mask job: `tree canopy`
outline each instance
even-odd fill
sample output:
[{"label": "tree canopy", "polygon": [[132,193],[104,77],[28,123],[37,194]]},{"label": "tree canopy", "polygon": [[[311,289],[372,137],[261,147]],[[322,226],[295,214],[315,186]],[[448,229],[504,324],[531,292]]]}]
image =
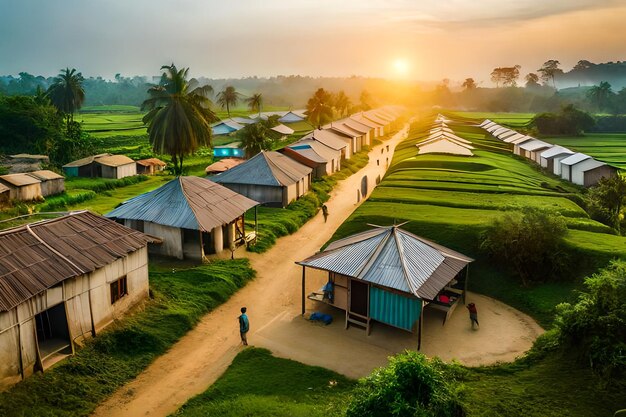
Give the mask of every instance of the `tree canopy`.
[{"label": "tree canopy", "polygon": [[69,130],[69,126],[73,119],[74,113],[80,109],[85,100],[85,93],[83,87],[83,83],[84,79],[81,73],[73,69],[66,68],[56,77],[53,83],[48,89],[47,94],[52,103],[65,118]]},{"label": "tree canopy", "polygon": [[221,107],[226,109],[229,117],[230,117],[230,108],[236,106],[239,100],[239,94],[233,86],[226,86],[222,91],[218,93],[217,98],[217,102]]},{"label": "tree canopy", "polygon": [[551,80],[554,88],[556,88],[555,77],[556,75],[563,74],[563,70],[559,68],[560,62],[557,60],[547,60],[542,66],[542,67],[537,70],[541,75],[541,77],[546,83]]},{"label": "tree canopy", "polygon": [[324,124],[331,121],[333,116],[333,101],[332,94],[320,87],[308,101],[306,108],[306,113],[311,124],[319,128]]},{"label": "tree canopy", "polygon": [[144,101],[142,108],[149,111],[142,120],[147,126],[150,143],[157,154],[167,154],[171,156],[175,175],[181,175],[183,171],[183,163],[184,157],[193,153],[201,146],[210,146],[212,137],[211,123],[218,120],[216,116],[210,108],[210,101],[207,96],[210,87],[206,86],[191,89],[187,80],[188,68],[179,69],[173,64],[161,67],[164,72],[159,85],[152,87],[148,90],[149,98]]},{"label": "tree canopy", "polygon": [[263,98],[261,93],[256,93],[249,97],[245,100],[249,107],[250,111],[260,113],[261,111],[262,106],[263,102]]}]

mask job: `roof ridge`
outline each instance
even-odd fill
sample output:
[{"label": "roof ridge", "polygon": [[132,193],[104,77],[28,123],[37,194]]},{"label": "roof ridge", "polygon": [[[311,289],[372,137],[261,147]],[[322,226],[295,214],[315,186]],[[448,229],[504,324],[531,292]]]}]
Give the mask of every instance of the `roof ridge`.
[{"label": "roof ridge", "polygon": [[[187,205],[193,214],[199,229],[203,229],[198,220],[198,215],[191,204],[190,203],[190,197],[185,190],[185,188],[183,185],[183,176],[179,176],[177,179],[179,180],[180,189],[185,199],[185,201]],[[205,230],[206,232],[210,232],[210,230]]]},{"label": "roof ridge", "polygon": [[[360,278],[362,274],[366,274],[369,270],[373,264],[375,259],[380,255],[386,244],[389,239],[389,235],[384,237],[379,243],[367,262],[359,269],[355,275]],[[374,237],[378,235],[373,235],[370,239]],[[356,244],[361,242],[355,242]]]},{"label": "roof ridge", "polygon": [[47,248],[55,254],[75,268],[83,274],[87,273],[89,271],[85,271],[70,260],[51,246],[38,236],[34,230],[30,226],[32,225],[28,224],[24,227],[32,236]]}]

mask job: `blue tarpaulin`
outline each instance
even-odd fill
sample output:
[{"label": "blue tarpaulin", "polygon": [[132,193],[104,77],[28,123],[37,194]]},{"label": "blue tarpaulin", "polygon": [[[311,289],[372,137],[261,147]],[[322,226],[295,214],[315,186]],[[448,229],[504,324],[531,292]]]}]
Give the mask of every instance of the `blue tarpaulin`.
[{"label": "blue tarpaulin", "polygon": [[421,312],[421,300],[415,297],[409,297],[381,289],[370,285],[370,314],[371,318],[377,321],[388,324],[411,331],[415,322],[418,320]]}]

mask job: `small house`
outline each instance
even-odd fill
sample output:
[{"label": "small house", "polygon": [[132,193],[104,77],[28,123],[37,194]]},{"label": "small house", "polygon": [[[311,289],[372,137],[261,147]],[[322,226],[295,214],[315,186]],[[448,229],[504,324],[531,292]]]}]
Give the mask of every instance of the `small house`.
[{"label": "small house", "polygon": [[219,253],[236,245],[246,242],[244,215],[250,209],[260,204],[212,181],[200,177],[184,176],[170,181],[156,190],[135,197],[124,202],[105,216],[131,228],[159,238],[160,242],[149,247],[151,253],[183,259],[203,259],[206,255]]},{"label": "small house", "polygon": [[284,207],[302,196],[308,191],[311,184],[312,168],[302,164],[278,152],[270,151],[260,153],[243,163],[220,174],[215,175],[212,180],[242,195],[266,205]]},{"label": "small house", "polygon": [[602,177],[611,177],[617,175],[617,169],[603,162],[596,160],[590,156],[580,153],[576,153],[565,158],[560,161],[561,169],[561,177],[575,184],[589,187],[597,184]]},{"label": "small house", "polygon": [[350,118],[366,126],[371,129],[373,133],[370,135],[370,139],[379,137],[384,135],[383,125],[374,122],[364,116],[363,112],[351,115]]},{"label": "small house", "polygon": [[1,183],[0,184],[0,206],[3,206],[9,203],[10,199],[10,188],[5,185]]},{"label": "small house", "polygon": [[227,171],[227,170],[232,168],[244,162],[246,160],[235,158],[225,158],[221,159],[205,168],[206,175],[211,175],[216,174]]},{"label": "small house", "polygon": [[[540,163],[541,167],[546,168],[550,172],[555,173],[554,169],[555,163],[555,158],[559,157],[563,158],[574,154],[574,152],[564,147],[560,146],[554,146],[551,148],[543,150],[540,154]],[[560,175],[560,172],[557,174]]]},{"label": "small house", "polygon": [[315,140],[335,150],[339,151],[342,159],[349,159],[352,154],[352,147],[347,137],[334,132],[330,130],[316,129],[304,136],[301,140]]},{"label": "small house", "polygon": [[153,175],[159,172],[163,172],[167,164],[159,159],[155,158],[147,158],[149,159],[144,159],[136,161],[136,166],[137,174]]},{"label": "small house", "polygon": [[9,174],[0,176],[0,183],[9,188],[9,196],[10,200],[28,201],[41,199],[43,196],[42,194],[41,181],[35,177],[25,173],[20,173],[16,174]]},{"label": "small house", "polygon": [[216,136],[223,135],[227,135],[240,130],[245,126],[231,119],[227,119],[216,123],[211,126],[212,130],[212,134]]},{"label": "small house", "polygon": [[323,158],[326,162],[325,168],[326,170],[325,175],[331,175],[341,169],[341,152],[330,147],[316,140],[310,139],[302,139],[288,146],[297,152],[306,154],[308,148],[312,149],[315,153]]},{"label": "small house", "polygon": [[137,175],[137,169],[135,161],[128,157],[123,155],[113,155],[109,153],[94,155],[71,162],[62,167],[64,172],[67,177],[94,177],[116,179],[120,179],[129,176]]},{"label": "small house", "polygon": [[277,120],[281,123],[294,123],[303,121],[307,118],[302,114],[299,114],[293,111],[288,111]]},{"label": "small house", "polygon": [[346,124],[339,121],[335,121],[323,127],[325,129],[329,129],[352,139],[351,144],[354,153],[361,151],[363,147],[366,143],[365,133],[356,130],[350,127]]},{"label": "small house", "polygon": [[148,296],[148,266],[147,245],[152,239],[141,233],[89,212],[77,212],[58,218],[9,229],[0,232],[0,353],[0,386],[6,387],[38,371],[44,371],[61,356],[72,354],[77,342],[95,336],[98,332],[120,317]]},{"label": "small house", "polygon": [[323,177],[327,172],[327,165],[328,161],[320,155],[316,153],[314,149],[309,145],[299,145],[286,147],[277,151],[298,162],[311,168],[312,170],[312,178],[318,179]]},{"label": "small house", "polygon": [[535,162],[540,163],[539,156],[541,152],[553,146],[547,143],[540,140],[530,140],[514,146],[519,146],[520,155]]},{"label": "small house", "polygon": [[[445,312],[448,317],[464,297],[467,280],[467,266],[473,259],[404,230],[398,226],[378,227],[333,242],[322,251],[296,264],[302,265],[302,314],[305,314],[305,294],[309,294],[308,299],[329,304],[345,312],[345,327],[354,326],[365,328],[369,335],[373,321],[409,331],[418,333],[418,350],[421,339],[423,309],[429,307]],[[306,285],[306,268],[311,268],[327,272],[327,283],[319,290],[310,292]]]},{"label": "small house", "polygon": [[40,170],[27,173],[31,176],[37,179],[41,182],[41,192],[43,197],[47,197],[49,196],[63,193],[65,190],[65,183],[64,185],[65,178],[61,175],[49,170]]}]

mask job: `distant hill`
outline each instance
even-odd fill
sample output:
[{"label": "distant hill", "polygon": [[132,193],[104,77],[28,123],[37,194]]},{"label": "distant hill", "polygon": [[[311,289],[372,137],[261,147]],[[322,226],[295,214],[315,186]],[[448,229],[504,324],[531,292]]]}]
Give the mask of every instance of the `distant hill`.
[{"label": "distant hill", "polygon": [[572,70],[555,76],[555,81],[558,88],[562,89],[570,87],[598,85],[601,81],[606,81],[610,83],[614,91],[618,91],[626,86],[626,61],[620,61],[596,64],[582,59]]}]

